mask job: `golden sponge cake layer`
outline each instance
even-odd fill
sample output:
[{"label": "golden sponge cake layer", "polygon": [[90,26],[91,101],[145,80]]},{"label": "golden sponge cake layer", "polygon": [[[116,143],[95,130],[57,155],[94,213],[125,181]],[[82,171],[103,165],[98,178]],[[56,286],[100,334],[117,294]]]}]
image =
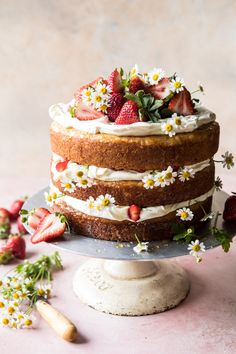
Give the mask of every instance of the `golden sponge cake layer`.
[{"label": "golden sponge cake layer", "polygon": [[171,138],[168,136],[154,136],[140,137],[126,136],[122,137],[106,134],[92,134],[76,130],[73,128],[65,128],[54,121],[51,126],[50,132],[52,151],[57,154],[65,158],[79,163],[85,165],[91,165],[119,170],[134,170],[139,172],[156,169],[162,170],[169,166],[180,166],[191,165],[211,158],[217,152],[219,141],[219,126],[217,122],[213,122],[202,126],[194,132],[178,134]]}]

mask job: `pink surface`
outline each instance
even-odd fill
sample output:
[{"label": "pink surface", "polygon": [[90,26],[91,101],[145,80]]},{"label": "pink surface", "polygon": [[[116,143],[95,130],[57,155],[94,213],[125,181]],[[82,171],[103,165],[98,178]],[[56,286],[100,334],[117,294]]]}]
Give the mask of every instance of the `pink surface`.
[{"label": "pink surface", "polygon": [[[39,320],[37,329],[31,330],[16,330],[0,329],[0,353],[12,354],[17,353],[37,354],[58,353],[69,354],[78,353],[101,354],[118,354],[122,353],[137,354],[183,354],[188,353],[204,354],[210,352],[216,354],[230,354],[236,352],[236,279],[235,275],[236,263],[236,246],[234,243],[228,255],[219,248],[207,252],[202,263],[196,264],[193,257],[188,256],[176,259],[188,272],[191,282],[191,291],[186,300],[176,308],[161,314],[141,317],[120,317],[100,313],[82,304],[75,296],[72,289],[72,279],[76,270],[86,259],[66,252],[60,252],[64,266],[64,271],[57,273],[53,283],[53,296],[51,303],[69,317],[76,325],[80,334],[77,343],[68,343],[58,338],[43,320]],[[33,193],[44,187],[48,183],[46,179],[37,180],[37,184],[29,178],[16,181],[8,181],[9,185],[4,187],[1,183],[1,206],[7,207],[15,196]],[[39,253],[49,254],[54,251],[53,247],[47,244],[31,245],[28,241],[27,248],[28,259],[32,260],[38,257]],[[228,175],[225,188],[226,192],[233,189],[233,178]],[[13,266],[0,266],[0,272],[1,276]],[[8,186],[11,190],[11,194],[8,193]]]}]

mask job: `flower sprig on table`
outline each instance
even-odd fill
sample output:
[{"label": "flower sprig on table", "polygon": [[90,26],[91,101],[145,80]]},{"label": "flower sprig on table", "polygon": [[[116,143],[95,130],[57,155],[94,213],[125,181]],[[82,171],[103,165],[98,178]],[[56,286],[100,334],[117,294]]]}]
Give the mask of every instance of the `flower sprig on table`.
[{"label": "flower sprig on table", "polygon": [[52,283],[52,272],[63,269],[63,268],[60,256],[58,252],[54,252],[51,256],[42,255],[39,259],[32,263],[27,260],[17,266],[11,271],[10,275],[6,275],[0,282],[0,325],[4,327],[8,327],[16,329],[33,327],[35,323],[35,317],[33,313],[34,305],[39,297],[46,299],[50,298]]}]

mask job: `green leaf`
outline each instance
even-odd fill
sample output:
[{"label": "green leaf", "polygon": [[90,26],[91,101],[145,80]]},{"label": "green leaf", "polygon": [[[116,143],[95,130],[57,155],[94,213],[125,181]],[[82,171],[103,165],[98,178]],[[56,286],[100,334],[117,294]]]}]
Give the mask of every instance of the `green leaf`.
[{"label": "green leaf", "polygon": [[172,116],[173,112],[167,108],[163,108],[160,112],[161,118],[168,118]]},{"label": "green leaf", "polygon": [[230,248],[230,243],[234,241],[232,241],[232,236],[226,231],[222,229],[217,229],[219,228],[214,227],[212,231],[213,231],[213,235],[215,238],[221,245],[224,251],[224,252],[228,252]]},{"label": "green leaf", "polygon": [[29,212],[25,209],[21,209],[20,211],[20,215],[27,215],[28,213]]},{"label": "green leaf", "polygon": [[173,224],[171,230],[174,235],[173,238],[174,241],[182,241],[188,243],[190,243],[192,239],[192,238],[196,236],[194,231],[194,227],[192,226],[187,229],[185,229],[184,225],[179,223],[180,224]]}]

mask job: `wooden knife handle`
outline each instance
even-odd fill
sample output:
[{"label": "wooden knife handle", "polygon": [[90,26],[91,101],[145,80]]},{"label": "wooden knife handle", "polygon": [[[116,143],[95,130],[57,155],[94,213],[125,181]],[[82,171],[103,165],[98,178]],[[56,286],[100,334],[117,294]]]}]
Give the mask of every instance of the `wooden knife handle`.
[{"label": "wooden knife handle", "polygon": [[56,309],[52,306],[44,301],[40,300],[39,299],[36,303],[36,307],[41,316],[45,319],[45,320],[54,330],[57,334],[65,340],[68,341],[74,341],[76,337],[77,333],[77,330],[74,324],[66,317]]}]

